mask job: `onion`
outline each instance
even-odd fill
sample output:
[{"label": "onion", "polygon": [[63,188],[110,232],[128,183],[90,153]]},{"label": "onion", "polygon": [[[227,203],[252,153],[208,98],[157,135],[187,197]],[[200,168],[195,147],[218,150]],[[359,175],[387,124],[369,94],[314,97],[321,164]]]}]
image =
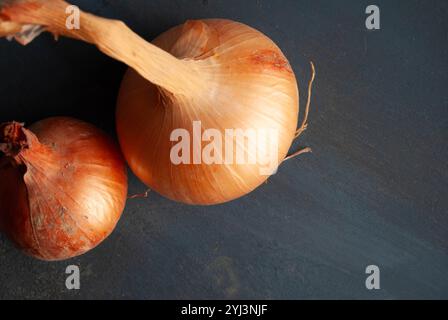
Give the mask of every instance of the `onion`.
[{"label": "onion", "polygon": [[13,122],[0,125],[0,201],[0,229],[20,248],[29,255],[44,260],[63,260],[85,253],[103,241],[114,229],[124,208],[127,192],[127,176],[124,161],[116,146],[103,132],[91,125],[75,119],[56,117],[38,122],[26,129],[21,123]]},{"label": "onion", "polygon": [[[260,32],[241,23],[220,19],[189,21],[164,33],[151,44],[136,35],[120,21],[105,19],[81,12],[80,29],[69,30],[65,27],[67,2],[59,0],[29,0],[25,1],[13,1],[1,11],[2,23],[24,26],[31,25],[43,26],[56,35],[65,35],[95,44],[104,53],[131,66],[124,78],[119,94],[116,118],[119,141],[126,159],[134,173],[151,188],[170,199],[190,204],[208,205],[222,203],[241,197],[261,185],[287,157],[287,153],[293,142],[306,128],[309,106],[308,102],[305,118],[298,130],[299,96],[296,77],[287,59],[274,42]],[[267,133],[264,137],[257,136],[256,144],[247,139],[239,140],[235,136],[231,142],[233,149],[215,141],[217,136],[225,137],[227,130],[265,130],[276,134],[276,139]],[[173,140],[173,132],[183,128],[193,141],[189,147],[189,162],[176,163],[172,157],[173,149],[181,139]],[[211,156],[216,159],[216,153],[227,156],[229,161],[216,161],[209,163],[193,160],[201,157],[207,146]],[[263,161],[236,162],[237,153],[242,151],[245,159],[257,159],[258,154],[264,154]],[[263,173],[267,163],[274,164],[268,174]],[[200,124],[199,134],[194,132],[195,122]],[[311,150],[307,148],[292,154],[295,156]],[[273,152],[268,152],[274,140],[276,148]],[[23,33],[15,33],[16,38],[23,40]],[[205,132],[214,132],[214,140]]]}]

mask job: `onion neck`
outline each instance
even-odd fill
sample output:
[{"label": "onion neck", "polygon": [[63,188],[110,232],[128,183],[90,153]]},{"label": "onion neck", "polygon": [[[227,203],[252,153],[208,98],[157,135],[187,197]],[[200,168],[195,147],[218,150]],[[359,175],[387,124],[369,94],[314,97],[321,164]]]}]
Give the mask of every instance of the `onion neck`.
[{"label": "onion neck", "polygon": [[8,123],[0,124],[0,150],[4,155],[8,157],[13,158],[17,157],[22,151],[24,149],[28,147],[28,143],[27,138],[24,131],[23,124],[16,122],[12,122]]},{"label": "onion neck", "polygon": [[27,25],[36,25],[43,26],[56,36],[61,35],[81,40],[96,45],[102,52],[111,57],[126,64],[138,72],[142,77],[165,90],[174,94],[189,96],[198,94],[205,86],[205,80],[194,62],[181,60],[148,42],[136,34],[121,21],[101,18],[81,11],[79,29],[69,29],[66,25],[68,15],[66,11],[70,4],[61,0],[9,0],[1,2],[2,6],[0,13],[0,36],[16,36],[18,30]]},{"label": "onion neck", "polygon": [[0,167],[7,164],[20,165],[27,163],[27,155],[31,153],[37,153],[43,151],[49,156],[53,154],[51,149],[40,143],[36,135],[29,130],[25,128],[23,123],[13,122],[0,124]]}]

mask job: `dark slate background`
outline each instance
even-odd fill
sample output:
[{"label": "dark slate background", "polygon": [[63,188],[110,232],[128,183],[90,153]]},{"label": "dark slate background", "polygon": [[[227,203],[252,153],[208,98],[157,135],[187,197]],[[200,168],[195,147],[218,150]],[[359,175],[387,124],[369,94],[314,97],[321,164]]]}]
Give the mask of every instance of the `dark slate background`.
[{"label": "dark slate background", "polygon": [[[177,204],[152,193],[149,198],[129,201],[121,221],[112,236],[93,252],[67,262],[47,263],[34,260],[21,254],[4,237],[0,237],[0,298],[125,298],[172,299],[257,298],[263,299],[368,298],[448,298],[448,100],[446,95],[448,76],[448,1],[370,1],[164,0],[100,1],[84,0],[74,2],[90,12],[123,20],[145,38],[152,39],[163,31],[188,19],[218,17],[241,21],[261,30],[277,42],[290,60],[303,90],[310,76],[308,61],[313,59],[318,69],[309,129],[295,146],[312,146],[315,152],[285,163],[275,177],[250,195],[228,204],[211,207],[195,207]],[[30,123],[54,115],[72,116],[91,122],[113,134],[115,100],[125,66],[102,55],[93,46],[66,39],[55,42],[45,34],[26,48],[0,40],[0,121],[18,120]],[[373,32],[365,29],[365,8],[373,2],[381,8],[382,30]],[[365,289],[365,267],[376,263],[381,269],[381,290],[372,292]],[[81,267],[81,291],[68,291],[65,287],[65,269],[70,263]],[[146,188],[130,175],[130,193],[141,193]]]}]

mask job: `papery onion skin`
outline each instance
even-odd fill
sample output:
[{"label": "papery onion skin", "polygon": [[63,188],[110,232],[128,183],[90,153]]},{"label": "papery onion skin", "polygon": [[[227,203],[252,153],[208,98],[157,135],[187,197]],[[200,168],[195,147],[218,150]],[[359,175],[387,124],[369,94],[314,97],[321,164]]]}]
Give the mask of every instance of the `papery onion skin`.
[{"label": "papery onion skin", "polygon": [[[104,132],[89,124],[72,118],[56,117],[40,121],[25,129],[16,123],[3,124],[0,129],[10,131],[14,125],[19,136],[16,140],[20,140],[23,146],[17,151],[11,151],[2,157],[0,172],[0,229],[20,248],[27,254],[39,259],[51,261],[68,259],[83,254],[101,243],[114,229],[124,208],[127,194],[127,176],[125,163],[116,145]],[[11,141],[3,135],[0,144]]]},{"label": "papery onion skin", "polygon": [[[130,68],[123,81],[118,100],[117,115],[117,131],[123,152],[133,172],[152,189],[173,200],[190,204],[209,205],[227,202],[247,194],[265,182],[268,177],[260,172],[260,164],[186,164],[174,165],[169,153],[174,144],[169,138],[174,129],[186,129],[192,134],[192,121],[201,121],[203,130],[216,129],[222,133],[227,129],[269,129],[278,131],[278,152],[270,158],[275,162],[283,162],[293,141],[306,127],[306,116],[301,127],[297,128],[299,106],[298,85],[293,71],[285,56],[272,40],[258,31],[243,24],[222,19],[189,21],[164,33],[152,45],[139,37],[122,22],[97,17],[81,11],[79,29],[67,29],[65,9],[69,3],[60,0],[12,0],[10,5],[4,6],[0,12],[0,32],[10,30],[12,24],[44,26],[54,34],[67,36],[94,44],[104,53],[127,64]],[[308,147],[293,155],[310,151]],[[26,40],[19,35],[13,34],[18,40]]]},{"label": "papery onion skin", "polygon": [[186,128],[192,136],[192,121],[201,121],[203,129],[214,128],[224,133],[225,129],[243,129],[272,128],[278,130],[279,138],[278,154],[274,154],[280,163],[285,157],[293,141],[297,126],[299,99],[296,79],[288,60],[274,42],[258,31],[243,24],[227,20],[190,21],[168,31],[155,39],[154,44],[179,58],[194,63],[207,84],[201,92],[195,92],[192,96],[166,93],[163,88],[156,87],[130,68],[122,83],[117,106],[117,130],[121,147],[128,163],[135,174],[151,188],[170,199],[185,203],[199,205],[210,205],[222,203],[241,197],[261,185],[268,177],[260,173],[260,165],[246,164],[185,164],[175,165],[170,160],[170,150],[173,145],[170,141],[170,134],[176,128]]}]

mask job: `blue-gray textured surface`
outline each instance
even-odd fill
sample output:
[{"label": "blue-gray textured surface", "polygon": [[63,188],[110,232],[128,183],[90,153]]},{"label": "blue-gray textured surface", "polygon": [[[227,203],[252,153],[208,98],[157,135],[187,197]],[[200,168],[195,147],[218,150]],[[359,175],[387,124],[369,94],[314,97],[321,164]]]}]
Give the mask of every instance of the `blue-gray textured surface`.
[{"label": "blue-gray textured surface", "polygon": [[[448,3],[444,1],[374,1],[381,9],[381,31],[366,31],[364,10],[371,1],[164,0],[100,1],[73,1],[88,11],[123,20],[145,38],[150,39],[187,19],[218,17],[238,20],[261,30],[278,43],[290,60],[303,90],[310,76],[308,62],[312,58],[318,69],[309,128],[298,144],[313,147],[314,153],[285,163],[270,182],[242,199],[223,205],[211,207],[192,207],[171,202],[153,193],[149,198],[129,201],[121,221],[112,236],[93,252],[67,262],[47,263],[34,260],[21,254],[5,238],[0,236],[0,298],[152,298],[156,299],[231,298],[301,299],[320,298],[448,298],[448,99],[446,94],[448,79]],[[44,35],[25,48],[0,40],[0,121],[18,120],[30,123],[49,116],[66,115],[87,120],[113,133],[116,95],[125,67],[96,51],[94,47],[67,38],[54,43],[49,35]],[[81,266],[81,291],[68,291],[65,287],[65,268],[69,263]],[[365,289],[365,267],[372,263],[381,267],[381,290],[372,292]],[[146,188],[130,175],[130,193],[138,193]]]}]

